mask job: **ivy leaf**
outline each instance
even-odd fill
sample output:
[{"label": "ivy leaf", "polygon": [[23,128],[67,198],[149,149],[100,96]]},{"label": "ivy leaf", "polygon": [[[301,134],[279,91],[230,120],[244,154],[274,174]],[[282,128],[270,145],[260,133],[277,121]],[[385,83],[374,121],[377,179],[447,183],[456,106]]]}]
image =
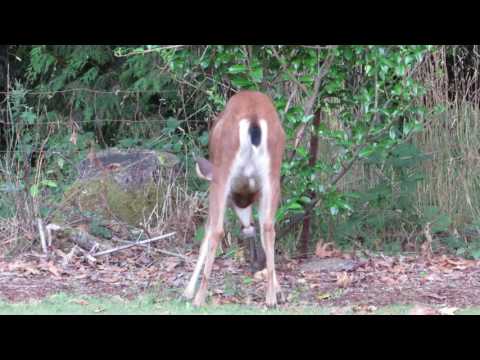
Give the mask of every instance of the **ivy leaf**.
[{"label": "ivy leaf", "polygon": [[292,210],[303,210],[303,206],[300,204],[296,202],[293,202],[288,205],[287,209]]},{"label": "ivy leaf", "polygon": [[228,73],[233,74],[245,73],[247,69],[245,65],[241,64],[237,64],[239,65],[234,65],[230,67],[227,69]]},{"label": "ivy leaf", "polygon": [[240,77],[236,77],[231,79],[232,83],[232,84],[238,88],[247,88],[253,85],[251,81],[247,79]]}]

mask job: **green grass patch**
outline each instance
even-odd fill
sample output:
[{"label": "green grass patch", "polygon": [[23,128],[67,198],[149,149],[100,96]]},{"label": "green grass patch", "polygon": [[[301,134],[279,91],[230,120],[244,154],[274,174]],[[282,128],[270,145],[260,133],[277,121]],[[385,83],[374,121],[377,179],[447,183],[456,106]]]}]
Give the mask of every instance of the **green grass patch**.
[{"label": "green grass patch", "polygon": [[[215,305],[209,304],[200,308],[194,308],[188,301],[176,300],[160,301],[155,294],[142,295],[132,300],[123,299],[118,296],[104,298],[85,296],[78,296],[60,293],[41,300],[34,300],[27,302],[11,303],[0,301],[0,315],[327,315],[332,313],[333,308],[325,306],[302,306],[280,307],[276,309],[267,309],[261,306],[234,304]],[[368,314],[377,315],[408,315],[412,309],[413,305],[390,305],[378,309]],[[480,315],[480,308],[468,308],[456,310],[456,315]],[[341,313],[345,315],[352,315],[361,314],[349,309]]]}]

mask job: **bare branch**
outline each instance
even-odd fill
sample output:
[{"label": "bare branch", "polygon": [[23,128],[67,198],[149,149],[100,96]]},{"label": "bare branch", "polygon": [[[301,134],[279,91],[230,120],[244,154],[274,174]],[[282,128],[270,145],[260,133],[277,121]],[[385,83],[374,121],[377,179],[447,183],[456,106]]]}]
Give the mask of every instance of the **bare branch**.
[{"label": "bare branch", "polygon": [[[334,51],[335,47],[330,47],[330,51],[325,60],[320,68],[316,77],[315,76],[313,91],[306,103],[304,108],[304,112],[305,116],[309,116],[313,113],[313,109],[319,93],[321,83],[333,63],[334,57]],[[303,123],[297,131],[294,142],[294,148],[292,152],[287,161],[290,162],[292,161],[296,154],[297,148],[301,141],[304,135],[306,127],[308,123]]]}]

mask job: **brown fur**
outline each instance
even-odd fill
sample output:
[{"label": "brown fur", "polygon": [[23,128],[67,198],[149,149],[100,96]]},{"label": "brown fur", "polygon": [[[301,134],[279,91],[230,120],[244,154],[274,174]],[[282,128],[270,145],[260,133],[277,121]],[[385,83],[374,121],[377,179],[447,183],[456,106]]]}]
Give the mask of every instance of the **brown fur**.
[{"label": "brown fur", "polygon": [[[267,305],[276,305],[276,296],[278,289],[274,267],[274,244],[275,238],[274,221],[275,215],[280,199],[280,169],[284,150],[285,134],[275,108],[270,98],[260,92],[248,91],[242,91],[232,97],[228,102],[224,110],[216,119],[210,133],[209,152],[211,167],[201,166],[212,171],[209,198],[209,212],[206,235],[203,243],[209,244],[200,287],[195,297],[194,304],[199,306],[205,301],[208,281],[213,263],[216,247],[219,240],[223,235],[224,212],[227,205],[224,197],[226,182],[229,176],[232,165],[239,148],[239,122],[243,119],[247,119],[253,122],[263,119],[267,122],[267,134],[261,133],[262,143],[266,139],[270,162],[270,174],[269,179],[271,192],[267,197],[270,201],[263,206],[270,211],[264,215],[265,223],[261,224],[263,244],[267,259]],[[251,192],[247,185],[240,181],[229,195],[230,199],[240,208],[246,208],[263,195],[259,191]],[[188,298],[194,295],[187,289],[185,294]]]}]

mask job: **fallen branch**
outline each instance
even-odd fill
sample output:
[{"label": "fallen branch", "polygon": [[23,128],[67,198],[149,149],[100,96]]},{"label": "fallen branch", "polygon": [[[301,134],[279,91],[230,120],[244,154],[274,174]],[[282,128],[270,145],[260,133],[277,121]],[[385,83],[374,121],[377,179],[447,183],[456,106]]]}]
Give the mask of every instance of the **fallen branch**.
[{"label": "fallen branch", "polygon": [[[158,249],[154,249],[154,251],[167,255],[180,258],[184,261],[187,262],[191,262],[191,260],[187,257],[184,255],[177,253],[171,252],[166,250]],[[117,240],[131,245],[136,245],[145,246],[145,244],[138,244],[138,242],[127,241],[123,240]]]},{"label": "fallen branch", "polygon": [[176,234],[176,232],[172,232],[172,233],[167,234],[150,239],[145,240],[129,244],[103,251],[93,254],[91,255],[94,257],[102,256],[105,255],[119,251],[132,247],[149,243],[163,239],[172,236]]}]

